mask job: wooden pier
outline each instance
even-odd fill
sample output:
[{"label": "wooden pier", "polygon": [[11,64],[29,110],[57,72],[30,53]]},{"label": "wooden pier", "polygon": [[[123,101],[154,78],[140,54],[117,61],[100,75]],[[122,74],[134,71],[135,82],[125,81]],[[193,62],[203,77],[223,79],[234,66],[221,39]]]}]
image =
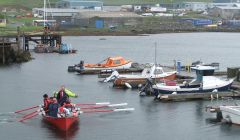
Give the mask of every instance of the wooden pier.
[{"label": "wooden pier", "polygon": [[[38,44],[42,44],[46,45],[50,47],[54,47],[59,46],[62,42],[62,36],[58,34],[42,33],[32,35],[28,34],[21,33],[18,28],[18,34],[16,35],[0,36],[0,55],[1,63],[4,64],[6,63],[7,57],[11,57],[9,55],[9,52],[13,49],[16,54],[20,52],[27,52],[29,51],[30,43],[31,42],[35,43],[36,45]],[[13,58],[9,58],[11,59]]]},{"label": "wooden pier", "polygon": [[160,100],[158,101],[180,101],[191,100],[195,100],[212,99],[219,99],[228,97],[235,98],[240,98],[240,91],[228,91],[224,92],[215,92],[199,93],[194,93],[178,94],[158,94],[160,95],[156,98]]}]

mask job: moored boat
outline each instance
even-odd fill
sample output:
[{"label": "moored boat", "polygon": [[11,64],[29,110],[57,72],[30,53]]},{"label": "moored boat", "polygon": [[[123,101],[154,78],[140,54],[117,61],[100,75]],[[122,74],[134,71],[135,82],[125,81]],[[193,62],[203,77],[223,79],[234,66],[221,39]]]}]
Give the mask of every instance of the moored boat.
[{"label": "moored boat", "polygon": [[164,80],[175,80],[177,72],[176,71],[166,72],[163,69],[163,68],[157,65],[153,64],[149,65],[151,66],[146,66],[142,72],[141,74],[129,74],[117,75],[115,81],[114,79],[113,85],[116,87],[124,87],[129,84],[132,87],[138,87],[145,84],[147,79],[150,78],[157,82],[157,81]]},{"label": "moored boat", "polygon": [[214,70],[216,68],[209,66],[202,66],[201,65],[191,68],[194,69],[196,72],[197,77],[190,82],[188,83],[186,82],[181,84],[169,85],[165,83],[158,83],[152,86],[155,96],[157,96],[160,94],[173,94],[190,93],[194,93],[211,92],[226,91],[230,89],[232,82],[233,84],[234,79],[223,79],[213,76]]},{"label": "moored boat", "polygon": [[60,130],[65,131],[69,130],[73,125],[79,121],[79,117],[63,117],[59,118],[48,116],[43,116],[43,119],[56,127]]},{"label": "moored boat", "polygon": [[85,64],[84,63],[82,60],[78,67],[76,67],[76,71],[80,72],[85,71],[92,71],[90,70],[96,71],[97,69],[97,71],[113,69],[117,70],[118,69],[129,69],[131,67],[132,63],[132,61],[124,59],[124,58],[120,56],[115,56],[117,57],[109,57],[106,59],[102,61],[102,63],[93,64],[89,63]]}]

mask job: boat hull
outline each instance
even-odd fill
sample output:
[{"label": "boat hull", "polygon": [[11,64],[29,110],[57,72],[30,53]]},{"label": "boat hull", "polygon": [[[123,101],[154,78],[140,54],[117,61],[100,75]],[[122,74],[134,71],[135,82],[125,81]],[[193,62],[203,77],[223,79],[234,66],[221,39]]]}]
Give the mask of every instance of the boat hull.
[{"label": "boat hull", "polygon": [[217,86],[209,88],[183,88],[179,89],[175,88],[177,89],[171,88],[165,88],[164,86],[162,87],[153,87],[153,91],[155,96],[158,96],[160,94],[171,94],[175,92],[178,94],[185,94],[189,93],[189,94],[193,93],[197,93],[212,92],[215,90],[219,92],[224,91],[225,91],[229,90],[232,84],[232,81],[227,84],[222,86]]},{"label": "boat hull", "polygon": [[75,72],[76,71],[81,74],[84,73],[99,73],[104,70],[112,70],[110,71],[115,70],[119,70],[130,69],[132,65],[132,62],[128,62],[128,63],[122,65],[109,67],[99,67],[101,66],[97,67],[85,67],[82,69],[78,68],[80,67],[75,68]]},{"label": "boat hull", "polygon": [[85,66],[84,70],[100,70],[115,69],[127,69],[131,67],[132,63],[131,61],[130,61],[126,63],[121,65],[111,66],[96,66],[98,65],[90,67],[91,66],[87,67],[89,66]]},{"label": "boat hull", "polygon": [[220,106],[220,111],[222,112],[222,116],[225,121],[226,119],[226,121],[231,123],[240,125],[240,106]]},{"label": "boat hull", "polygon": [[[147,80],[147,78],[148,78],[150,77],[134,78],[126,78],[122,77],[124,78],[119,77],[121,78],[117,78],[114,82],[113,86],[116,87],[125,87],[126,82],[127,83],[131,85],[131,86],[136,88],[137,87],[139,86],[137,85],[142,85],[146,84]],[[173,73],[167,76],[163,77],[151,78],[155,81],[158,82],[162,80],[175,80],[176,78],[176,73]]]},{"label": "boat hull", "polygon": [[70,129],[73,124],[78,122],[79,120],[79,118],[77,117],[68,117],[58,118],[47,116],[43,116],[43,119],[47,122],[53,125],[59,129],[59,130],[66,131]]}]

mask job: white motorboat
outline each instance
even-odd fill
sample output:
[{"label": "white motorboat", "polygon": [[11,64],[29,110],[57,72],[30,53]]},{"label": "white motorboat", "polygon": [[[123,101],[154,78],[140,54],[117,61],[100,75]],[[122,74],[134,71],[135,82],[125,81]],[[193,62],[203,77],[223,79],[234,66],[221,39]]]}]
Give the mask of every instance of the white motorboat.
[{"label": "white motorboat", "polygon": [[215,68],[210,66],[206,66],[198,65],[198,66],[191,68],[194,69],[196,72],[197,77],[190,82],[181,84],[169,85],[165,83],[158,83],[152,86],[155,96],[157,96],[160,94],[170,94],[175,93],[173,94],[190,93],[198,93],[207,92],[224,91],[229,90],[230,87],[234,80],[235,79],[224,79],[213,76],[214,70]]},{"label": "white motorboat", "polygon": [[116,71],[112,73],[112,75],[104,80],[106,82],[115,78],[114,83],[113,85],[117,87],[125,87],[123,86],[132,87],[137,87],[140,85],[141,85],[145,84],[147,79],[150,78],[156,81],[165,80],[175,80],[177,72],[176,71],[166,72],[164,71],[162,67],[154,64],[149,64],[151,65],[146,66],[143,70],[141,74],[123,74],[121,75],[116,72]]}]

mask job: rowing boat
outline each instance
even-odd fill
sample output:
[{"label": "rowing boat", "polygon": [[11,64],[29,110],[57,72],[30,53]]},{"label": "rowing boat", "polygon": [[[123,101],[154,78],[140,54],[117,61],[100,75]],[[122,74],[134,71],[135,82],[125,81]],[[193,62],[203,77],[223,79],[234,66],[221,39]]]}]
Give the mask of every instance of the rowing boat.
[{"label": "rowing boat", "polygon": [[43,119],[47,122],[48,122],[52,125],[53,125],[59,129],[59,130],[68,131],[73,125],[79,121],[79,117],[65,117],[59,118],[48,116],[43,116]]}]

